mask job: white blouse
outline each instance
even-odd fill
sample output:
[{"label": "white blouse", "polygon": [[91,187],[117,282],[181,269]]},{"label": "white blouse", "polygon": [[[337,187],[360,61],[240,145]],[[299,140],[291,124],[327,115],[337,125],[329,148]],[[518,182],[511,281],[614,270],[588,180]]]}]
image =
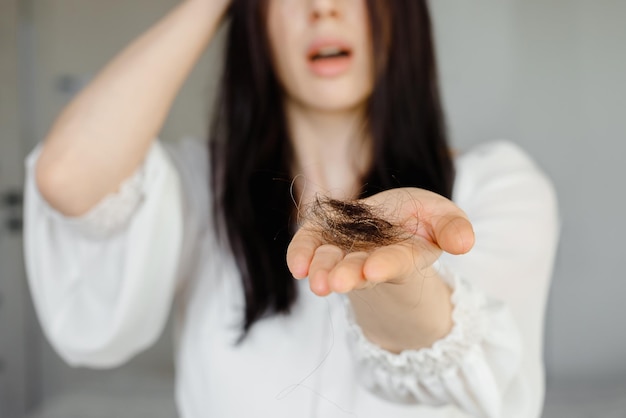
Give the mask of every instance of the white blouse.
[{"label": "white blouse", "polygon": [[212,229],[206,141],[186,136],[174,144],[155,139],[142,164],[130,178],[82,217],[68,217],[55,210],[42,198],[34,179],[34,167],[41,150],[40,142],[25,159],[24,249],[28,280],[39,319],[47,338],[60,356],[70,365],[106,369],[123,363],[158,340],[172,306],[175,317],[176,400],[181,418],[222,417],[353,417],[365,418],[540,417],[544,394],[543,333],[544,315],[559,231],[556,196],[550,181],[520,148],[507,140],[485,143],[455,158],[456,176],[453,199],[468,215],[475,229],[476,245],[466,256],[442,255],[437,263],[443,278],[453,287],[453,330],[431,347],[394,354],[369,342],[356,324],[346,295],[316,296],[309,290],[307,280],[297,281],[299,298],[291,314],[266,318],[255,324],[241,346],[235,346],[245,301],[233,256],[218,245]]}]

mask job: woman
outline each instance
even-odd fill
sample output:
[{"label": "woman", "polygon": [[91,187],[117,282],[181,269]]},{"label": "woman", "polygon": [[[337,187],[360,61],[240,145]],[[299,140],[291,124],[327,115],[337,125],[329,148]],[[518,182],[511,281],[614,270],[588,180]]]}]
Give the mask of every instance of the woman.
[{"label": "woman", "polygon": [[[505,141],[490,143],[455,158],[448,149],[439,99],[429,17],[425,1],[337,0],[186,0],[116,57],[63,112],[44,141],[27,158],[25,251],[30,285],[43,329],[60,356],[74,366],[116,367],[156,341],[173,301],[176,307],[177,402],[182,417],[288,416],[539,417],[543,398],[542,333],[544,309],[557,238],[556,203],[550,183],[519,148]],[[229,8],[232,19],[226,50],[226,62],[209,154],[205,142],[187,138],[172,146],[155,138],[177,91]],[[379,210],[384,220],[400,225],[412,222],[412,237],[359,252],[333,245],[309,220],[295,221],[319,194],[342,200],[356,199]]]}]

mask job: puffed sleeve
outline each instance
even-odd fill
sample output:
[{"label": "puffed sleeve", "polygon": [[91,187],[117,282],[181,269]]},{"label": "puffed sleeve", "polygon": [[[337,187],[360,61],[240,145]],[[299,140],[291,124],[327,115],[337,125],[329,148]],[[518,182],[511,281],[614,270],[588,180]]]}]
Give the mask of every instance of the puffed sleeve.
[{"label": "puffed sleeve", "polygon": [[406,350],[398,354],[389,352],[367,340],[356,322],[348,300],[344,298],[350,331],[349,344],[359,366],[360,380],[369,391],[392,402],[438,406],[453,405],[468,416],[493,418],[540,417],[544,399],[543,327],[545,308],[557,245],[560,226],[555,192],[549,180],[519,147],[507,141],[499,141],[480,146],[457,160],[457,177],[453,199],[467,214],[474,227],[476,242],[470,253],[462,256],[442,255],[436,264],[442,278],[452,287],[453,327],[448,335],[431,346],[417,350]]},{"label": "puffed sleeve", "polygon": [[118,366],[154,343],[164,328],[178,282],[185,270],[181,256],[183,247],[192,245],[192,236],[185,232],[191,221],[184,220],[192,214],[180,171],[175,164],[173,155],[181,152],[179,147],[167,146],[156,137],[141,164],[132,175],[123,182],[117,191],[108,195],[84,215],[73,217],[58,212],[42,197],[35,181],[34,170],[42,148],[41,142],[25,158],[24,247],[26,272],[37,315],[44,333],[57,353],[70,365],[103,368]]}]

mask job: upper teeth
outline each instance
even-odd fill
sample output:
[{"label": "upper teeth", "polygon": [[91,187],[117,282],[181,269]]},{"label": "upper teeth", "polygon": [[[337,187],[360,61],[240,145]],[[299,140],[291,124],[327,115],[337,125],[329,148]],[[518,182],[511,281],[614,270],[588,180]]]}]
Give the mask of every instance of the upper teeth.
[{"label": "upper teeth", "polygon": [[328,46],[330,47],[324,47],[319,50],[317,55],[324,56],[336,55],[342,53],[341,48],[333,46]]}]

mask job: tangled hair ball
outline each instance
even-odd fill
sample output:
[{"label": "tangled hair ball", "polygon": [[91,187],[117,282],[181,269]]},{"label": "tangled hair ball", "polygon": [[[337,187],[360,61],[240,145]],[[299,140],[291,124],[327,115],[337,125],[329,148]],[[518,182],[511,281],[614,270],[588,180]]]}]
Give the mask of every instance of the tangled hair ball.
[{"label": "tangled hair ball", "polygon": [[335,245],[346,252],[371,251],[378,247],[396,244],[410,238],[412,234],[407,229],[400,225],[396,225],[384,219],[381,209],[358,200],[340,200],[318,196],[305,210],[303,216],[303,221],[307,223],[307,228],[319,233],[325,244]]}]

